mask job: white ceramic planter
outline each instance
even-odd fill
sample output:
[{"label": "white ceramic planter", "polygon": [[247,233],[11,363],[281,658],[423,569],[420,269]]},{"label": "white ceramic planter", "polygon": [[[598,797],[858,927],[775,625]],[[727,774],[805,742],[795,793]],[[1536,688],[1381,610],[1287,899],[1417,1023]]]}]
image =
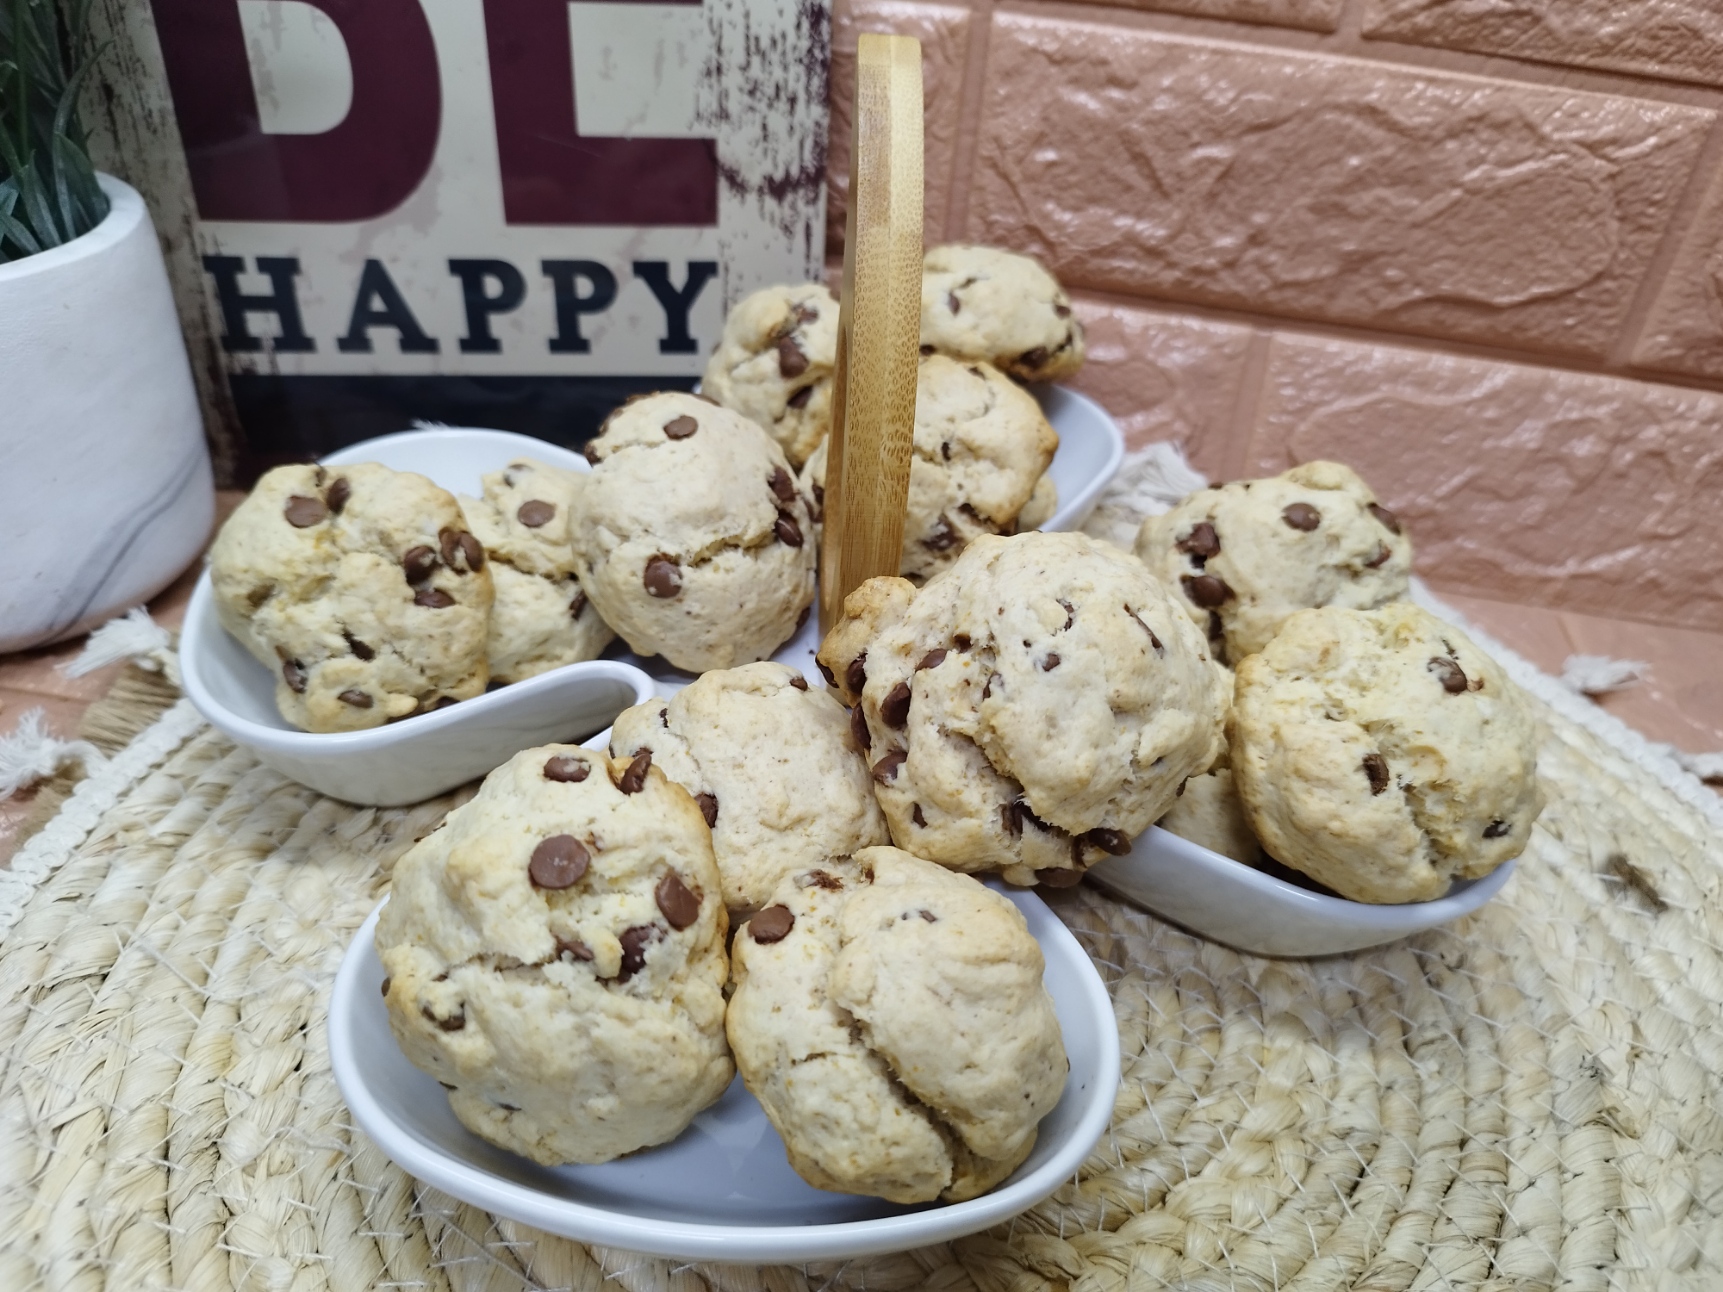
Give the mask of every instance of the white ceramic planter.
[{"label": "white ceramic planter", "polygon": [[210,534],[215,502],[198,401],[159,246],[145,205],[136,190],[104,174],[100,180],[111,201],[111,212],[95,230],[61,247],[0,267],[0,652],[23,649],[80,633],[162,590],[195,558]]}]

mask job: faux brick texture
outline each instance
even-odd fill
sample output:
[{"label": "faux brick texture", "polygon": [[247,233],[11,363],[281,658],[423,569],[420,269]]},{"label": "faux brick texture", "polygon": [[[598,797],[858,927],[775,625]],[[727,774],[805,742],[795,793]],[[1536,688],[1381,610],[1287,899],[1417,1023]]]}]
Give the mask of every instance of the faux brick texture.
[{"label": "faux brick texture", "polygon": [[1330,32],[1337,28],[1344,10],[1344,0],[1099,0],[1103,3],[1205,17]]},{"label": "faux brick texture", "polygon": [[1723,380],[1723,173],[1716,175],[1692,228],[1664,278],[1656,300],[1634,349],[1633,361],[1642,366]]},{"label": "faux brick texture", "polygon": [[1252,472],[1276,472],[1295,462],[1326,456],[1353,464],[1406,520],[1414,540],[1419,571],[1435,582],[1489,598],[1723,632],[1723,525],[1717,517],[1723,482],[1723,395],[1611,378],[1325,338],[1280,336],[1272,341],[1260,413],[1249,447]]},{"label": "faux brick texture", "polygon": [[1597,358],[1608,354],[1715,114],[1688,106],[1447,74],[1046,17],[1001,12],[994,19],[969,217],[971,235],[1042,255],[1071,285]]},{"label": "faux brick texture", "polygon": [[1366,36],[1559,64],[1615,70],[1655,77],[1723,85],[1723,7],[1714,0],[1367,0],[1362,27]]},{"label": "faux brick texture", "polygon": [[1253,333],[1248,328],[1077,296],[1073,305],[1087,332],[1087,361],[1072,385],[1114,412],[1131,448],[1169,439],[1182,445],[1196,468],[1213,479],[1235,474],[1245,446],[1233,443],[1233,421]]},{"label": "faux brick texture", "polygon": [[922,44],[924,101],[924,237],[929,246],[944,240],[962,101],[971,19],[967,9],[902,0],[836,0],[833,8],[828,179],[827,252],[842,259],[851,147],[857,36],[863,32],[885,32],[916,37]]}]

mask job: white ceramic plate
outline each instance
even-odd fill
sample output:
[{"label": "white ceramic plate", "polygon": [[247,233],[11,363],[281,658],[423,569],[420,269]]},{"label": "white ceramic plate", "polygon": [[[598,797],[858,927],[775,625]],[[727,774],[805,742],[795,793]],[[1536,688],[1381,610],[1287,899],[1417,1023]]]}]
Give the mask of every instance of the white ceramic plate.
[{"label": "white ceramic plate", "polygon": [[739,1079],[673,1143],[599,1166],[546,1168],[492,1146],[460,1126],[437,1082],[408,1063],[392,1039],[380,990],[384,972],[372,945],[377,912],[361,926],[338,971],[329,1011],[330,1060],[337,1083],[359,1126],[394,1162],[422,1181],[494,1214],[575,1239],[667,1257],[749,1263],[803,1262],[909,1249],[952,1239],[999,1223],[1037,1203],[1072,1177],[1108,1124],[1119,1079],[1119,1043],[1110,999],[1091,961],[1069,931],[1034,894],[1000,888],[1022,911],[1046,958],[1045,984],[1053,998],[1071,1067],[1062,1099],[1043,1122],[1030,1158],[999,1189],[969,1202],[912,1207],[814,1189],[790,1169],[781,1140]]},{"label": "white ceramic plate", "polygon": [[1511,877],[1517,863],[1509,861],[1482,879],[1457,883],[1445,897],[1428,902],[1388,905],[1359,903],[1311,891],[1255,869],[1153,826],[1137,838],[1129,855],[1105,859],[1089,870],[1089,877],[1112,893],[1215,941],[1260,955],[1298,957],[1338,954],[1388,943],[1446,923],[1478,909],[1496,895]]},{"label": "white ceramic plate", "polygon": [[[265,764],[324,794],[358,804],[388,806],[420,801],[483,775],[521,749],[544,743],[578,741],[609,724],[622,709],[693,680],[657,659],[644,661],[618,644],[601,660],[566,666],[438,711],[363,732],[309,734],[289,725],[274,707],[274,676],[220,627],[207,570],[195,588],[182,634],[180,662],[187,696],[210,723]],[[369,461],[422,474],[450,491],[479,494],[483,475],[525,455],[583,473],[591,468],[581,455],[537,439],[500,431],[469,428],[435,428],[384,436],[349,447],[323,459],[329,465]],[[1123,439],[1115,424],[1094,401],[1057,386],[1035,391],[1062,440],[1050,470],[1059,491],[1059,508],[1045,529],[1074,528],[1082,522],[1123,458]],[[818,677],[812,658],[818,639],[810,625],[775,656]]]}]

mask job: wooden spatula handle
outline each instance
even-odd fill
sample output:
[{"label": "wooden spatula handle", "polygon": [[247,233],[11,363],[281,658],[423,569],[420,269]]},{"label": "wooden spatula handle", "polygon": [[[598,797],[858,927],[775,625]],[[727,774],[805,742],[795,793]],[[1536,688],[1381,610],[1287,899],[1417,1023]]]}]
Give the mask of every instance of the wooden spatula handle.
[{"label": "wooden spatula handle", "polygon": [[858,41],[854,122],[832,424],[828,449],[823,546],[820,569],[820,622],[826,632],[841,614],[844,597],[867,578],[898,572],[912,449],[919,343],[923,200],[923,111],[920,45],[913,37],[863,33]]}]

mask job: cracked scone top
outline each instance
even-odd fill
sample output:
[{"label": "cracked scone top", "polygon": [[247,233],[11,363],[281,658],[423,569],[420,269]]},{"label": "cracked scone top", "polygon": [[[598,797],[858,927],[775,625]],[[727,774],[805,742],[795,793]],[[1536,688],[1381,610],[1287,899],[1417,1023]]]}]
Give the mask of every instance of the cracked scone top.
[{"label": "cracked scone top", "polygon": [[1044,959],[1022,916],[1008,900],[973,880],[891,847],[874,847],[845,862],[794,874],[781,881],[769,906],[739,930],[733,945],[734,988],[725,1023],[740,1073],[782,1138],[793,1169],[818,1188],[887,1198],[893,1202],[959,1201],[980,1195],[1003,1181],[1033,1148],[1039,1122],[1058,1102],[1069,1067],[1052,1001],[1042,983]]},{"label": "cracked scone top", "polygon": [[1241,662],[1228,730],[1234,782],[1256,834],[1272,856],[1352,900],[1383,904],[1441,897],[1455,878],[1479,878],[1524,851],[1543,801],[1536,777],[1537,734],[1533,721],[1498,666],[1459,631],[1407,602],[1368,611],[1328,607],[1295,613],[1263,651]]},{"label": "cracked scone top", "polygon": [[477,794],[396,863],[390,897],[375,932],[391,1029],[407,1058],[448,1087],[451,1107],[463,1125],[491,1142],[545,1164],[602,1162],[673,1138],[725,1089],[733,1072],[723,1033],[726,918],[707,828],[693,800],[645,760],[617,760],[573,745],[526,750],[490,774]]},{"label": "cracked scone top", "polygon": [[469,531],[455,498],[422,476],[373,464],[338,466],[286,465],[266,473],[221,529],[209,556],[211,579],[220,623],[274,674],[276,704],[284,719],[310,732],[361,730],[482,693],[487,682],[486,639],[494,588],[482,546]]},{"label": "cracked scone top", "polygon": [[1331,605],[1367,610],[1406,596],[1412,557],[1411,546],[1395,514],[1380,506],[1364,480],[1343,464],[1319,460],[1298,465],[1277,476],[1210,487],[1191,494],[1165,514],[1144,520],[1134,550],[1150,569],[1178,592],[1189,615],[1207,631],[1221,661],[1233,664],[1263,648],[1295,610]]},{"label": "cracked scone top", "polygon": [[1068,296],[1053,276],[1032,257],[985,246],[957,244],[932,248],[925,253],[922,284],[921,345],[963,361],[987,361],[1011,376],[1027,382],[1055,381],[1074,375],[1083,364],[1085,343],[1082,327],[1074,317]]},{"label": "cracked scone top", "polygon": [[[1009,534],[1034,525],[1020,522],[1039,489],[1041,506],[1036,523],[1051,515],[1057,495],[1045,474],[1060,441],[1033,397],[986,362],[963,363],[939,354],[920,358],[900,574],[921,582],[951,565],[968,543],[981,533]],[[811,498],[823,499],[828,447],[822,444],[803,472],[804,487]]]},{"label": "cracked scone top", "polygon": [[746,297],[730,311],[718,347],[709,360],[702,378],[702,392],[726,407],[742,413],[769,431],[794,467],[801,468],[830,430],[839,314],[839,301],[822,283],[767,287]]},{"label": "cracked scone top", "polygon": [[496,591],[487,640],[490,675],[494,681],[517,682],[563,665],[597,658],[614,636],[578,582],[571,545],[576,475],[527,458],[482,477],[483,498],[459,497],[468,524],[485,549]]},{"label": "cracked scone top", "polygon": [[960,871],[999,871],[1010,883],[1074,883],[1100,856],[1127,851],[1133,838],[1166,812],[1184,779],[1209,767],[1222,749],[1223,683],[1199,632],[1158,581],[1133,557],[1078,533],[1029,533],[1010,538],[978,537],[952,567],[919,590],[903,578],[872,578],[845,599],[844,616],[821,645],[817,659],[847,703],[860,704],[853,728],[872,765],[876,791],[897,845]]},{"label": "cracked scone top", "polygon": [[698,672],[764,659],[793,634],[814,599],[815,549],[811,517],[781,450],[754,421],[691,394],[658,393],[631,401],[613,413],[586,451],[594,470],[577,478],[577,513],[573,548],[579,579],[601,615],[638,654],[661,655],[677,668]]},{"label": "cracked scone top", "polygon": [[625,758],[650,749],[655,766],[694,795],[709,823],[726,902],[733,912],[752,911],[764,904],[785,874],[852,856],[859,848],[889,842],[888,829],[871,787],[869,769],[855,745],[845,707],[822,689],[810,688],[800,672],[775,662],[758,662],[733,669],[709,671],[668,700],[657,700],[629,709],[616,719],[610,743],[611,754]]}]

